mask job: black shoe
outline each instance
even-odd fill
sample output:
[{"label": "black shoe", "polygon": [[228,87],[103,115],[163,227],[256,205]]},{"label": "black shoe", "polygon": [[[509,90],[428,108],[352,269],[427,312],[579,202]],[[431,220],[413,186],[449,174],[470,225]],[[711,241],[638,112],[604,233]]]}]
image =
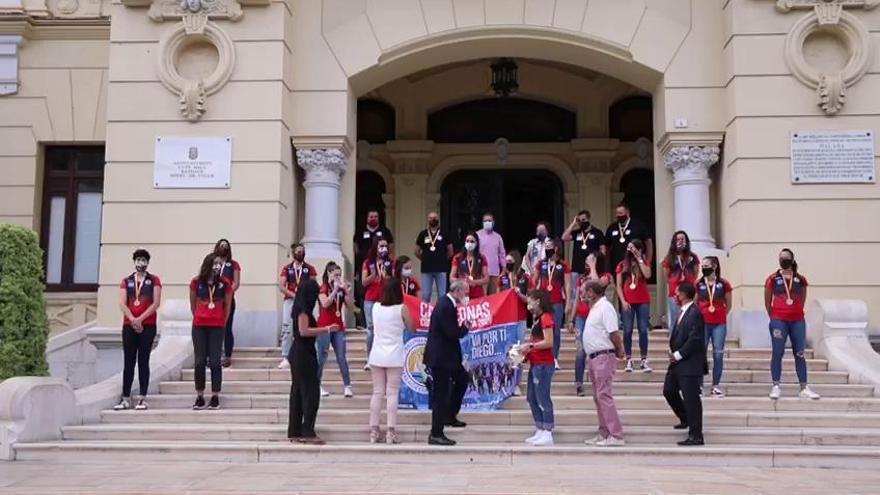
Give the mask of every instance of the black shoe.
[{"label": "black shoe", "polygon": [[680,446],[704,446],[704,441],[702,437],[690,437],[685,440],[677,443]]},{"label": "black shoe", "polygon": [[213,410],[221,409],[220,408],[220,403],[219,398],[217,395],[213,395],[208,406],[208,409]]},{"label": "black shoe", "polygon": [[445,423],[445,427],[446,426],[457,428],[463,428],[467,426],[467,423],[459,420],[456,418],[453,419]]},{"label": "black shoe", "polygon": [[206,405],[206,403],[203,396],[198,396],[193,406],[192,407],[193,410],[201,410],[205,409]]},{"label": "black shoe", "polygon": [[452,446],[457,445],[455,441],[450,439],[444,435],[440,436],[428,436],[428,445],[448,446]]},{"label": "black shoe", "polygon": [[231,357],[224,357],[221,363],[221,365],[223,368],[227,368],[231,366]]},{"label": "black shoe", "polygon": [[676,430],[681,430],[688,429],[689,427],[687,423],[686,423],[683,422],[678,424],[673,427]]}]

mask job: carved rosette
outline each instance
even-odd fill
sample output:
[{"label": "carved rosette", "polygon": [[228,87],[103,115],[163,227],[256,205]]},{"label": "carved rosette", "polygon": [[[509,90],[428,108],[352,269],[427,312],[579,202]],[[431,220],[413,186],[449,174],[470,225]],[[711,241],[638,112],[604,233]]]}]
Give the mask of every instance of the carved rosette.
[{"label": "carved rosette", "polygon": [[712,166],[719,161],[720,153],[720,147],[712,145],[674,145],[663,155],[665,166],[675,174],[676,178],[685,175],[705,175]]},{"label": "carved rosette", "polygon": [[[846,89],[859,81],[867,71],[870,65],[872,44],[869,32],[854,14],[847,13],[845,9],[861,9],[870,10],[880,5],[880,0],[777,0],[776,9],[784,14],[793,10],[811,10],[806,15],[796,22],[787,36],[785,46],[785,59],[792,73],[800,82],[816,90],[816,103],[826,115],[834,116],[844,107],[846,100]],[[806,59],[804,52],[804,45],[808,37],[817,32],[825,32],[838,38],[846,47],[849,58],[840,70],[828,71],[810,64]]]},{"label": "carved rosette", "polygon": [[307,148],[296,150],[296,156],[298,164],[306,171],[306,185],[318,183],[327,184],[338,186],[342,177],[346,171],[346,162],[347,156],[343,149],[337,148]]}]

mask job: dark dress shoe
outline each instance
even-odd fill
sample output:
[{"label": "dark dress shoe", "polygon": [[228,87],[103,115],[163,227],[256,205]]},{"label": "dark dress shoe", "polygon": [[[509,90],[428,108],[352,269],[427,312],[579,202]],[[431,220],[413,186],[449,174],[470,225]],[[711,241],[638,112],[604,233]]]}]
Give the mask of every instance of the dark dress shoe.
[{"label": "dark dress shoe", "polygon": [[457,445],[455,441],[450,439],[444,435],[445,436],[428,436],[428,445],[448,446],[452,446]]},{"label": "dark dress shoe", "polygon": [[689,425],[686,423],[683,422],[678,424],[673,427],[676,430],[681,430],[688,429]]},{"label": "dark dress shoe", "polygon": [[457,428],[463,428],[467,426],[467,423],[459,420],[455,418],[445,423],[445,427],[446,426]]},{"label": "dark dress shoe", "polygon": [[704,441],[702,437],[690,437],[685,440],[677,443],[680,446],[704,446]]}]

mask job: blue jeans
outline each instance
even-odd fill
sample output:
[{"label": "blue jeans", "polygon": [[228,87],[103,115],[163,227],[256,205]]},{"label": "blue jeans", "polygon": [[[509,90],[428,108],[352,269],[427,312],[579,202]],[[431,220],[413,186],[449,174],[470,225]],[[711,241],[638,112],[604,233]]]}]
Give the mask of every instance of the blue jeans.
[{"label": "blue jeans", "polygon": [[727,324],[705,324],[705,341],[707,349],[710,342],[712,343],[713,353],[713,362],[712,385],[715,386],[720,384],[723,368],[724,349],[727,331]]},{"label": "blue jeans", "polygon": [[576,317],[575,320],[576,348],[575,373],[575,385],[582,385],[584,382],[584,377],[586,366],[586,362],[587,356],[585,350],[583,349],[582,334],[586,318]]},{"label": "blue jeans", "polygon": [[623,311],[622,314],[624,337],[624,348],[627,359],[632,358],[632,337],[634,326],[637,323],[639,335],[639,348],[642,359],[647,358],[649,337],[648,339],[650,312],[650,304],[646,303],[642,304],[632,304],[630,311]]},{"label": "blue jeans", "polygon": [[422,300],[425,302],[430,302],[433,294],[433,286],[436,281],[437,293],[438,299],[447,293],[447,273],[442,272],[440,273],[422,273],[421,278]]},{"label": "blue jeans", "polygon": [[670,331],[677,321],[680,314],[681,308],[678,302],[676,297],[672,296],[668,296],[667,327]]},{"label": "blue jeans", "polygon": [[563,304],[553,304],[553,318],[554,322],[553,337],[553,351],[554,359],[558,359],[561,345],[561,329],[563,324],[565,305]]},{"label": "blue jeans", "polygon": [[555,370],[553,365],[535,365],[530,367],[528,378],[527,400],[531,409],[536,428],[540,430],[552,431],[554,426],[554,418],[553,405],[551,397],[551,390],[552,378]]},{"label": "blue jeans", "polygon": [[327,359],[330,345],[332,344],[337,362],[342,376],[344,386],[351,386],[349,366],[347,361],[346,340],[346,336],[344,331],[328,334],[323,334],[318,337],[316,343],[318,354],[318,380],[321,381],[325,363]]},{"label": "blue jeans", "polygon": [[372,311],[375,301],[364,301],[364,313],[365,321],[367,328],[367,336],[366,340],[367,346],[367,359],[369,359],[369,354],[372,348],[374,335],[372,315]]},{"label": "blue jeans", "polygon": [[573,301],[577,301],[577,289],[579,280],[582,275],[573,271],[572,271],[570,275],[571,285],[571,289],[568,300]]},{"label": "blue jeans", "polygon": [[787,339],[791,339],[792,352],[794,356],[796,371],[800,385],[807,385],[807,367],[804,352],[806,345],[806,324],[804,320],[790,321],[771,319],[769,326],[772,344],[771,371],[771,378],[774,384],[778,384],[781,380],[782,364]]}]

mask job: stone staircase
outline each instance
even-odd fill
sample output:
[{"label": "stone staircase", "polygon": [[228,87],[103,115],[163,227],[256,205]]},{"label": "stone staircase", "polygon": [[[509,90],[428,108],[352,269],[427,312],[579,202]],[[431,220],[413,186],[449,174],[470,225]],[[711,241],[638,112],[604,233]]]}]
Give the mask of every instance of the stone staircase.
[{"label": "stone staircase", "polygon": [[723,385],[727,398],[704,398],[706,447],[684,449],[674,444],[685,436],[671,427],[676,421],[660,394],[666,366],[667,331],[652,330],[650,346],[654,373],[617,373],[615,392],[626,434],[627,447],[610,449],[584,446],[583,441],[595,434],[596,418],[592,398],[575,396],[573,337],[563,333],[562,370],[555,375],[553,390],[557,427],[554,448],[533,448],[522,442],[534,429],[524,397],[513,397],[499,411],[462,413],[468,428],[446,432],[460,444],[451,448],[429,447],[425,442],[429,429],[430,413],[400,410],[398,431],[405,443],[396,446],[368,445],[368,407],[371,385],[368,372],[362,370],[365,360],[364,333],[351,329],[348,334],[348,352],[355,398],[343,399],[341,378],[331,352],[324,374],[324,385],[333,395],[322,400],[318,418],[319,435],[329,443],[320,447],[291,444],[286,441],[289,371],[277,370],[278,348],[237,348],[232,367],[225,370],[221,411],[191,411],[193,399],[192,369],[182,371],[180,381],[162,382],[147,411],[104,411],[98,424],[64,427],[62,441],[16,445],[16,459],[73,462],[120,460],[185,461],[283,461],[288,462],[355,461],[421,464],[426,462],[511,464],[531,462],[619,464],[622,457],[643,463],[696,465],[876,468],[880,463],[880,402],[869,385],[850,384],[847,373],[828,371],[828,363],[807,350],[811,387],[824,397],[818,401],[799,400],[792,358],[784,360],[783,399],[769,401],[769,350],[740,349],[736,340],[727,341]]}]

